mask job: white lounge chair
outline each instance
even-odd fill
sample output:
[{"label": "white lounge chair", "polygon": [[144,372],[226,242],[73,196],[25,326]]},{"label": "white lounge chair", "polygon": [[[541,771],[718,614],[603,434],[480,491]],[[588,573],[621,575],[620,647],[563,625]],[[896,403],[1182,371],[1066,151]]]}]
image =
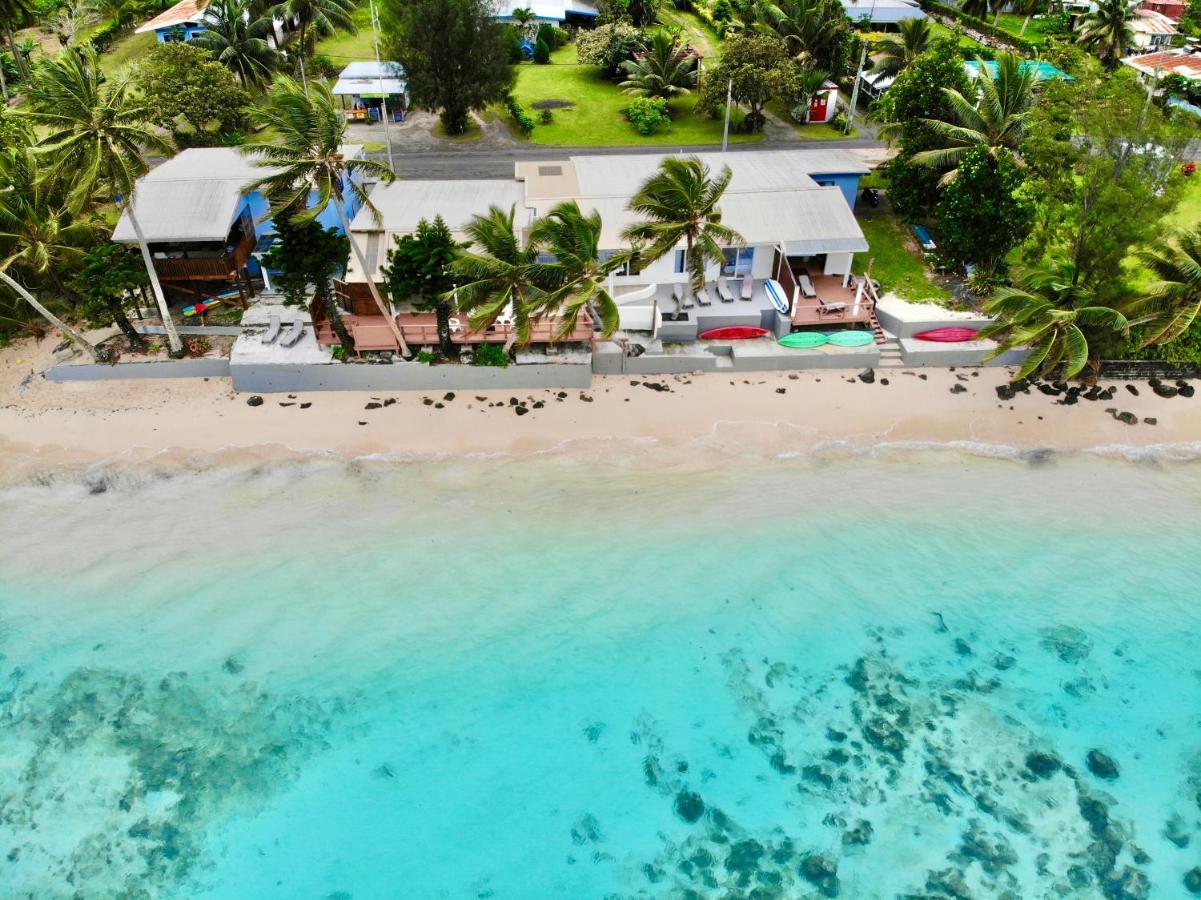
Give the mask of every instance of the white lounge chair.
[{"label": "white lounge chair", "polygon": [[746,301],[751,301],[754,290],[754,281],[748,273],[742,277],[741,291],[740,296],[741,300]]},{"label": "white lounge chair", "polygon": [[286,348],[289,348],[297,344],[303,336],[305,329],[305,323],[299,318],[290,323],[289,329],[279,339],[279,345]]},{"label": "white lounge chair", "polygon": [[817,293],[808,272],[803,271],[798,274],[798,282],[801,288],[803,295],[808,298],[813,298],[817,297]]},{"label": "white lounge chair", "polygon": [[729,287],[727,278],[723,275],[718,278],[716,284],[716,291],[721,302],[733,302],[735,298]]},{"label": "white lounge chair", "polygon": [[697,303],[702,306],[712,306],[712,301],[706,288],[703,287],[697,292],[696,297]]},{"label": "white lounge chair", "polygon": [[452,317],[448,319],[449,330],[453,335],[462,331],[462,323],[457,317]]},{"label": "white lounge chair", "polygon": [[272,344],[277,340],[280,334],[281,324],[280,316],[271,315],[267,329],[261,336],[261,342],[264,344]]}]

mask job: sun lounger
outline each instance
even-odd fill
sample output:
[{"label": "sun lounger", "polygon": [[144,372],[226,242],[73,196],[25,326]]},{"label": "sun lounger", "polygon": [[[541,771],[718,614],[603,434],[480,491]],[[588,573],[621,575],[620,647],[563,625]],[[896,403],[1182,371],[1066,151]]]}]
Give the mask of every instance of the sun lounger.
[{"label": "sun lounger", "polygon": [[750,275],[744,275],[741,280],[741,300],[748,301],[752,299],[754,288],[754,282]]},{"label": "sun lounger", "polygon": [[290,324],[289,328],[279,339],[279,345],[286,348],[290,348],[298,343],[304,334],[305,330],[305,323],[300,319],[296,319]]},{"label": "sun lounger", "polygon": [[819,315],[825,315],[845,312],[846,308],[846,304],[842,302],[828,302],[818,297],[818,311]]},{"label": "sun lounger", "polygon": [[735,298],[729,287],[726,276],[721,276],[717,279],[716,286],[716,291],[721,302],[733,302]]},{"label": "sun lounger", "polygon": [[697,303],[702,306],[710,306],[713,304],[706,288],[702,287],[696,294]]},{"label": "sun lounger", "polygon": [[272,315],[269,320],[269,324],[267,330],[261,335],[261,342],[264,344],[270,344],[275,342],[280,335],[281,321],[279,316]]},{"label": "sun lounger", "polygon": [[803,295],[808,298],[814,298],[818,296],[810,277],[806,271],[801,271],[798,275],[798,282],[801,288]]}]

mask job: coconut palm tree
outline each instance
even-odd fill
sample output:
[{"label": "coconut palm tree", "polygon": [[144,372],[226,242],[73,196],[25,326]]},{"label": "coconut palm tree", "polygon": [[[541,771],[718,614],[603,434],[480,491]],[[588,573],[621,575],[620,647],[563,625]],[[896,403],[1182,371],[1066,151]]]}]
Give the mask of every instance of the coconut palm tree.
[{"label": "coconut palm tree", "polygon": [[279,56],[266,39],[271,32],[271,20],[265,17],[256,19],[251,18],[248,0],[217,0],[206,8],[206,29],[191,40],[193,44],[212,53],[215,59],[231,71],[245,88],[261,85],[267,81],[279,62]]},{"label": "coconut palm tree", "polygon": [[34,16],[34,4],[29,0],[0,0],[0,22],[3,26],[10,52],[23,79],[28,81],[32,75],[28,61],[17,45],[13,30],[32,20]]},{"label": "coconut palm tree", "polygon": [[[1128,334],[1130,323],[1122,313],[1109,307],[1093,305],[1092,289],[1076,283],[1071,265],[1045,264],[1017,272],[1014,287],[1001,287],[985,305],[985,310],[997,318],[979,332],[979,337],[997,340],[998,346],[987,358],[994,358],[1015,349],[1030,348],[1016,379],[1048,374],[1063,365],[1062,378],[1072,378],[1089,365],[1098,368],[1097,340]],[[1094,341],[1090,347],[1090,333]]]},{"label": "coconut palm tree", "polygon": [[102,21],[110,22],[119,28],[124,26],[131,13],[130,0],[88,0],[86,7]]},{"label": "coconut palm tree", "polygon": [[1096,7],[1082,17],[1077,29],[1077,42],[1095,53],[1109,71],[1114,71],[1134,39],[1132,20],[1140,0],[1099,0]]},{"label": "coconut palm tree", "polygon": [[313,221],[332,203],[362,271],[375,304],[391,330],[402,355],[409,356],[409,349],[391,311],[383,298],[358,241],[354,239],[345,206],[347,191],[379,220],[379,212],[355,176],[371,175],[389,184],[395,177],[391,169],[381,163],[365,159],[346,159],[342,151],[347,127],[345,117],[325,83],[315,81],[310,92],[292,78],[278,75],[272,86],[265,105],[255,112],[260,122],[279,135],[275,142],[250,143],[242,146],[242,152],[256,157],[258,165],[275,170],[248,188],[262,191],[278,214],[288,215],[296,225]]},{"label": "coconut palm tree", "polygon": [[505,344],[506,353],[516,343],[529,344],[534,323],[547,314],[546,292],[543,285],[549,280],[542,264],[538,262],[539,248],[532,239],[523,246],[514,225],[515,206],[507,211],[492,205],[485,215],[475,217],[465,230],[470,242],[453,264],[454,273],[461,281],[457,291],[459,308],[468,313],[472,330],[483,328],[505,313],[514,323]]},{"label": "coconut palm tree", "polygon": [[955,178],[959,161],[971,148],[983,146],[995,157],[1002,151],[1016,153],[1035,104],[1038,79],[1035,66],[1027,65],[1014,53],[998,53],[995,75],[978,56],[976,61],[978,77],[973,83],[979,88],[980,98],[977,106],[956,90],[948,88],[942,89],[949,102],[952,121],[922,119],[947,146],[914,154],[913,162],[947,170],[941,181],[944,185]]},{"label": "coconut palm tree", "polygon": [[600,325],[601,337],[608,339],[619,326],[619,310],[606,285],[607,279],[624,268],[636,256],[631,250],[603,258],[599,247],[602,228],[601,216],[596,210],[586,216],[574,200],[561,203],[536,223],[531,233],[531,242],[553,257],[553,261],[543,265],[542,272],[546,289],[544,308],[549,315],[561,314],[564,320],[557,336],[561,338],[573,333],[581,310],[587,309],[594,322]]},{"label": "coconut palm tree", "polygon": [[625,61],[620,65],[628,78],[619,85],[627,94],[668,99],[688,94],[697,81],[696,60],[681,54],[682,48],[676,37],[661,29],[652,32],[647,50],[637,59]]},{"label": "coconut palm tree", "polygon": [[0,282],[13,290],[96,362],[104,361],[104,355],[77,330],[55,315],[11,275],[18,270],[57,282],[61,268],[82,258],[81,244],[95,236],[95,226],[79,217],[68,201],[62,180],[50,178],[41,170],[37,156],[31,148],[11,148],[0,154]]},{"label": "coconut palm tree", "polygon": [[709,168],[697,156],[664,158],[658,172],[649,177],[630,201],[628,208],[644,217],[644,221],[629,226],[623,233],[624,238],[644,247],[642,258],[651,263],[673,251],[682,241],[685,245],[685,267],[689,274],[688,291],[693,295],[704,286],[706,263],[724,260],[724,248],[743,243],[742,235],[723,224],[718,204],[732,177],[731,169],[726,165],[715,178],[711,178]]},{"label": "coconut palm tree", "polygon": [[284,0],[272,8],[272,14],[288,20],[297,19],[299,26],[298,49],[297,53],[302,84],[307,91],[307,77],[304,63],[307,50],[307,39],[311,34],[315,39],[333,34],[336,29],[340,28],[353,34],[356,30],[352,17],[355,7],[355,0]]},{"label": "coconut palm tree", "polygon": [[522,37],[527,39],[532,32],[534,24],[536,20],[536,15],[532,9],[527,7],[518,7],[513,9],[510,15],[510,19]]},{"label": "coconut palm tree", "polygon": [[752,7],[751,16],[757,30],[774,32],[783,39],[796,59],[811,67],[833,71],[841,66],[840,50],[850,31],[851,24],[841,4],[834,0],[763,0]]},{"label": "coconut palm tree", "polygon": [[1141,251],[1139,256],[1158,279],[1149,292],[1134,305],[1134,312],[1150,316],[1150,325],[1144,335],[1143,346],[1170,342],[1178,338],[1190,328],[1201,313],[1201,228],[1173,234],[1166,246],[1160,249]]},{"label": "coconut palm tree", "polygon": [[884,38],[875,47],[880,52],[875,62],[874,71],[887,75],[896,75],[917,57],[931,48],[934,40],[934,31],[932,21],[926,18],[910,18],[899,21],[897,35]]},{"label": "coconut palm tree", "polygon": [[79,205],[90,200],[101,187],[109,189],[134,230],[172,354],[178,356],[184,352],[135,209],[134,197],[137,180],[149,170],[143,152],[170,154],[173,147],[151,126],[149,112],[130,89],[126,78],[108,82],[99,67],[94,47],[67,48],[55,57],[40,64],[30,91],[31,109],[27,116],[47,132],[38,146],[39,152],[53,154],[60,172],[70,177],[74,186],[72,200]]}]

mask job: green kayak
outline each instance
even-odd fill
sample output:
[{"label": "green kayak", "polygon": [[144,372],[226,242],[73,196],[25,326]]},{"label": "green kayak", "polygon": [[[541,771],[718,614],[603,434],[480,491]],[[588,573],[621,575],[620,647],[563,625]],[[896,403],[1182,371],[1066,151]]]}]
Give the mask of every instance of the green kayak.
[{"label": "green kayak", "polygon": [[842,347],[856,347],[865,346],[873,343],[875,339],[873,334],[868,331],[863,331],[855,330],[836,332],[828,335],[828,343]]},{"label": "green kayak", "polygon": [[829,340],[826,334],[815,332],[795,332],[781,337],[778,342],[782,346],[790,348],[815,348],[824,345]]}]

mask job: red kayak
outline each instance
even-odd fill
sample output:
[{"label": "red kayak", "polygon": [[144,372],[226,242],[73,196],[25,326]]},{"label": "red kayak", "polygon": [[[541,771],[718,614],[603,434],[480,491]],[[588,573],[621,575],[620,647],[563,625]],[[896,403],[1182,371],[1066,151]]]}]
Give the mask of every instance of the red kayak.
[{"label": "red kayak", "polygon": [[700,334],[698,338],[708,340],[736,340],[760,338],[771,333],[763,327],[739,325],[741,326],[727,326],[710,329]]},{"label": "red kayak", "polygon": [[915,334],[914,339],[937,342],[957,342],[972,341],[977,339],[977,330],[959,327],[948,327],[944,328],[938,328],[921,332]]}]

